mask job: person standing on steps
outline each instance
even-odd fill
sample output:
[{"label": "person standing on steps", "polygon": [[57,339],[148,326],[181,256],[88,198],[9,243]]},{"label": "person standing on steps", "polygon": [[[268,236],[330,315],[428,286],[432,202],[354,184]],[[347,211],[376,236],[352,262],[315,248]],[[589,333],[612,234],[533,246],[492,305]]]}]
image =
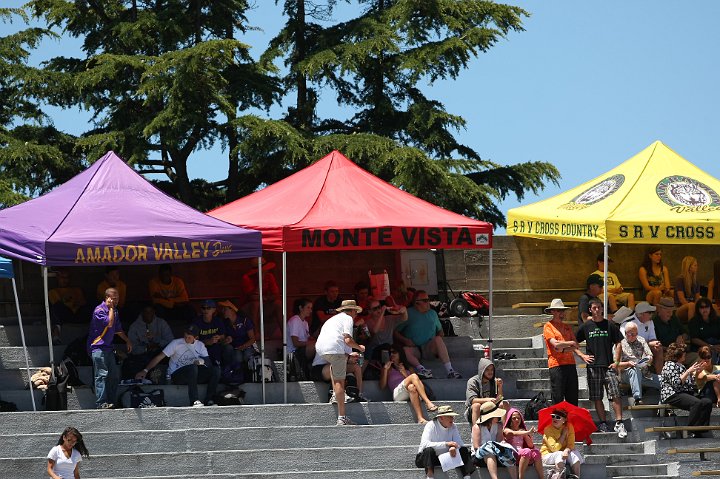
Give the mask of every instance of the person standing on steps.
[{"label": "person standing on steps", "polygon": [[84,443],[82,435],[75,427],[67,427],[61,435],[56,445],[49,452],[47,458],[47,474],[52,479],[80,479],[80,463],[83,457],[88,458],[89,454],[88,450]]},{"label": "person standing on steps", "polygon": [[617,325],[608,321],[604,316],[604,310],[603,303],[598,299],[591,299],[590,304],[591,319],[581,325],[577,334],[577,342],[586,342],[587,354],[577,352],[587,365],[587,379],[589,391],[589,399],[593,401],[600,421],[598,431],[607,433],[606,414],[603,402],[603,396],[606,391],[609,400],[612,404],[616,420],[614,428],[619,438],[625,438],[627,434],[622,418],[622,410],[618,371],[619,361],[614,361],[614,348],[621,342],[623,338]]},{"label": "person standing on steps", "polygon": [[578,380],[575,357],[579,350],[577,341],[571,327],[564,323],[566,310],[570,308],[565,307],[561,299],[557,298],[552,300],[550,306],[545,309],[545,313],[552,315],[551,320],[544,324],[543,337],[546,344],[550,377],[552,403],[556,404],[564,400],[574,405],[578,406]]}]

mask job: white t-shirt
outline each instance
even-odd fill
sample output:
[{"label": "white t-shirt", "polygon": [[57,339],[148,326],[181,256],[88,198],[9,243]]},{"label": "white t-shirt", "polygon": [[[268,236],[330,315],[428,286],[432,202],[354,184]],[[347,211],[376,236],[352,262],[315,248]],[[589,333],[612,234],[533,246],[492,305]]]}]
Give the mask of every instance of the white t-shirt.
[{"label": "white t-shirt", "polygon": [[173,339],[163,350],[163,353],[170,358],[167,374],[170,375],[180,368],[192,364],[197,359],[203,357],[207,358],[209,356],[205,344],[201,341],[195,340],[193,344],[186,343],[184,338]]},{"label": "white t-shirt", "polygon": [[66,457],[61,445],[57,445],[52,448],[48,454],[47,459],[53,460],[54,462],[53,472],[64,479],[71,479],[75,477],[74,473],[76,465],[82,461],[82,456],[77,450],[73,449],[70,458]]},{"label": "white t-shirt", "polygon": [[296,349],[292,340],[292,336],[297,337],[299,341],[306,342],[309,337],[309,324],[297,315],[295,315],[289,319],[287,327],[287,345],[288,353],[293,353]]},{"label": "white t-shirt", "polygon": [[644,339],[649,342],[657,339],[655,331],[654,322],[651,320],[643,324],[638,318],[635,318],[630,321],[627,321],[621,325],[621,333],[625,336],[625,329],[628,323],[632,322],[637,326],[638,336]]},{"label": "white t-shirt", "polygon": [[316,351],[318,355],[337,354],[347,354],[346,344],[344,339],[345,335],[352,337],[353,329],[353,318],[345,313],[339,313],[327,320],[322,327],[316,343]]}]

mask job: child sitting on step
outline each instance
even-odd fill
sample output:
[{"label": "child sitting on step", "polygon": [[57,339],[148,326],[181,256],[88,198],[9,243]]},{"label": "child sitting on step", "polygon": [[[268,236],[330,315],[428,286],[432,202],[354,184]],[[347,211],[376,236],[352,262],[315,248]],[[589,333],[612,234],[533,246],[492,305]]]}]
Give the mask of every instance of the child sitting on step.
[{"label": "child sitting on step", "polygon": [[518,409],[511,408],[506,415],[504,426],[504,433],[505,441],[514,446],[518,452],[519,458],[518,467],[519,479],[523,479],[528,466],[532,464],[534,466],[539,478],[543,478],[543,469],[540,451],[534,445],[532,435],[537,431],[534,426],[529,430],[526,429],[523,416]]}]

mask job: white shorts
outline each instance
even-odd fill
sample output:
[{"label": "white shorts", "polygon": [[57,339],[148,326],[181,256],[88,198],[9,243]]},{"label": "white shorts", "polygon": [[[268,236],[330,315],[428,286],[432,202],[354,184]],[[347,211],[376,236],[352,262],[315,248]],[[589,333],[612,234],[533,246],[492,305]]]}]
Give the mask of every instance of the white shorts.
[{"label": "white shorts", "polygon": [[[554,466],[559,463],[563,463],[562,451],[559,451],[551,453],[542,456],[542,461],[544,465],[549,466]],[[581,453],[574,449],[572,449],[569,454],[570,465],[573,465],[577,463],[584,464],[584,459]]]},{"label": "white shorts", "polygon": [[393,391],[393,400],[397,402],[401,402],[408,401],[410,397],[409,392],[406,387],[403,380]]}]

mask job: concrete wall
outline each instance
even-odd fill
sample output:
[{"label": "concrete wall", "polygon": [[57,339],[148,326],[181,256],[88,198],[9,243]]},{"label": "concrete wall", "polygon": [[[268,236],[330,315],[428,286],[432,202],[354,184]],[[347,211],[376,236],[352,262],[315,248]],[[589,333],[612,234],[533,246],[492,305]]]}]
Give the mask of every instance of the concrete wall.
[{"label": "concrete wall", "polygon": [[[567,301],[576,301],[584,289],[587,276],[596,269],[595,257],[602,251],[602,244],[578,242],[544,241],[503,235],[494,237],[493,262],[495,307],[500,311],[518,302],[542,302],[558,296]],[[367,271],[388,269],[392,283],[400,277],[399,251],[365,251],[357,252],[288,253],[288,288],[290,305],[295,298],[304,296],[313,299],[322,293],[324,282],[329,279],[337,280],[343,296],[352,297],[354,283],[367,279]],[[191,298],[238,298],[241,276],[254,260],[243,260],[189,263],[174,265],[174,273],[184,278]],[[441,253],[444,257],[446,278],[453,291],[475,290],[486,294],[489,288],[489,252],[485,250],[447,250]],[[663,247],[664,261],[670,271],[672,281],[679,273],[683,256],[692,255],[699,260],[699,281],[706,286],[711,277],[713,261],[720,260],[720,246],[667,245]],[[640,288],[637,272],[647,246],[618,244],[610,247],[610,255],[615,261],[611,266],[625,288]],[[21,268],[16,260],[15,264],[24,314],[43,315],[40,266],[24,263]],[[156,273],[157,266],[121,267],[121,276],[128,285],[128,298],[138,300],[148,300],[147,283]],[[73,281],[82,287],[89,301],[95,302],[95,287],[103,276],[103,267],[79,267],[70,269]],[[0,281],[0,317],[15,317],[10,281]],[[280,285],[282,274],[280,253],[267,253],[265,258],[277,264],[272,271]],[[51,277],[50,288],[56,284]]]}]

